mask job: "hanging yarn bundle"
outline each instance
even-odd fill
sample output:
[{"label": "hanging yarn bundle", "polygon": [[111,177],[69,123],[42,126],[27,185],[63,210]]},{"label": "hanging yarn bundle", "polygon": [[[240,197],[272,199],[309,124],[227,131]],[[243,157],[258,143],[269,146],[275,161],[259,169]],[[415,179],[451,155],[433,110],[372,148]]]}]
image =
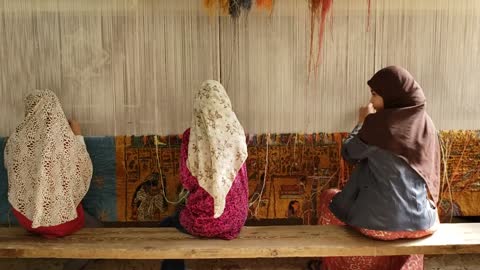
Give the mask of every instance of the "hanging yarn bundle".
[{"label": "hanging yarn bundle", "polygon": [[204,0],[203,2],[204,6],[209,12],[210,16],[211,15],[215,14],[215,11],[219,6],[223,13],[227,13],[228,12],[232,18],[238,18],[240,15],[242,10],[244,10],[248,12],[251,8],[252,6],[252,0]]},{"label": "hanging yarn bundle", "polygon": [[227,14],[229,9],[229,0],[204,0],[203,3],[204,8],[208,11],[209,15],[211,16],[215,15],[218,8],[222,11],[223,14]]},{"label": "hanging yarn bundle", "polygon": [[[309,0],[310,16],[310,48],[308,64],[308,73],[309,77],[312,70],[316,72],[321,61],[321,56],[323,45],[326,21],[328,15],[332,16],[331,9],[333,4],[333,0]],[[314,53],[313,49],[314,45],[314,35],[317,23],[318,25],[318,49],[316,57],[315,64],[312,63],[314,57]],[[366,29],[368,33],[370,28],[371,6],[371,0],[367,0],[368,11],[367,20],[367,27]],[[332,26],[332,20],[331,23]]]},{"label": "hanging yarn bundle", "polygon": [[219,2],[220,7],[223,13],[226,14],[228,13],[229,7],[229,0],[218,0]]},{"label": "hanging yarn bundle", "polygon": [[273,0],[256,0],[256,4],[259,9],[264,9],[270,13],[271,15],[273,8]]},{"label": "hanging yarn bundle", "polygon": [[215,12],[217,5],[217,1],[219,0],[204,0],[203,3],[203,5],[208,12],[210,16],[212,16],[216,13]]},{"label": "hanging yarn bundle", "polygon": [[345,133],[335,133],[333,136],[335,142],[337,146],[337,154],[339,158],[339,165],[338,163],[339,168],[338,173],[337,188],[341,189],[345,185],[347,181],[350,177],[350,170],[349,166],[343,158],[341,152],[343,140],[345,139],[347,134]]},{"label": "hanging yarn bundle", "polygon": [[[325,26],[327,16],[331,9],[334,0],[309,0],[310,16],[310,48],[308,66],[308,72],[309,76],[313,68],[317,70],[320,62],[320,57],[322,49]],[[314,33],[316,28],[318,22],[318,34],[319,32],[318,41],[318,50],[316,59],[315,64],[312,69],[312,58],[314,57],[313,48]]]},{"label": "hanging yarn bundle", "polygon": [[229,14],[234,18],[238,18],[241,13],[241,11],[242,9],[248,11],[251,9],[252,4],[252,0],[230,0],[229,3]]}]

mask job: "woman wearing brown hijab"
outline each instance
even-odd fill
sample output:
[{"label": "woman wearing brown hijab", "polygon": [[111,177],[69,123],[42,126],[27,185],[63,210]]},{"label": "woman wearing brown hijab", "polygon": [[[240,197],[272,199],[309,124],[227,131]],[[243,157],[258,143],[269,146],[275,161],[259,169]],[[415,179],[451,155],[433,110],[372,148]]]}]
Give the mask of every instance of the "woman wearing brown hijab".
[{"label": "woman wearing brown hijab", "polygon": [[[435,126],[426,112],[426,100],[422,89],[407,70],[397,66],[391,66],[378,71],[368,82],[372,95],[370,102],[367,106],[360,109],[359,123],[342,145],[342,155],[345,160],[355,165],[355,169],[343,190],[328,190],[323,193],[321,206],[319,224],[349,225],[369,237],[382,240],[392,240],[406,238],[419,238],[432,234],[438,222],[437,210],[435,206],[438,200],[439,192],[440,150]],[[346,257],[324,258],[322,269],[389,269],[423,269],[423,255],[404,256],[356,257]]]}]

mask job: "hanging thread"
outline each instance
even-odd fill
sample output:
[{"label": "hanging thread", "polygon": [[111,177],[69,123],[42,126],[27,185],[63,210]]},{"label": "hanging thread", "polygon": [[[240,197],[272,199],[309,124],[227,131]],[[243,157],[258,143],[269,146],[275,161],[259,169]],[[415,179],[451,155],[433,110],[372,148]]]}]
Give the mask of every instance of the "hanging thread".
[{"label": "hanging thread", "polygon": [[182,186],[182,189],[178,196],[180,198],[176,201],[171,201],[167,198],[166,194],[166,190],[163,179],[163,171],[162,171],[160,162],[158,144],[159,146],[160,142],[156,134],[154,137],[154,142],[155,146],[156,154],[157,167],[159,172],[161,185],[162,189],[162,193],[164,198],[167,202],[168,203],[175,205],[180,203],[184,201],[184,199],[188,196],[189,192]]},{"label": "hanging thread", "polygon": [[314,33],[318,22],[318,50],[314,67],[316,73],[319,64],[321,60],[321,54],[323,46],[323,42],[324,36],[326,19],[328,14],[331,9],[334,0],[310,0],[309,4],[310,12],[310,51],[309,56],[308,67],[309,77],[312,70],[312,60],[314,57],[313,49]]},{"label": "hanging thread", "polygon": [[273,10],[273,0],[256,0],[256,2],[257,8],[261,9],[265,9],[267,11],[271,14]]}]

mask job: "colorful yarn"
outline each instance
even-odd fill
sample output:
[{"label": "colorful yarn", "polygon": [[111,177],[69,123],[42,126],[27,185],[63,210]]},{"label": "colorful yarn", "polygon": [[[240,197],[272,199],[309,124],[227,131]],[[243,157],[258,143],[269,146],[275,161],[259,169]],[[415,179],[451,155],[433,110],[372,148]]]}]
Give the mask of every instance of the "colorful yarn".
[{"label": "colorful yarn", "polygon": [[210,16],[213,16],[215,13],[216,8],[218,0],[204,0],[203,3],[204,8],[207,10]]},{"label": "colorful yarn", "polygon": [[214,15],[217,8],[219,7],[226,15],[227,11],[233,18],[237,18],[241,13],[242,9],[243,10],[249,11],[251,9],[252,5],[252,0],[204,0],[203,2],[203,6],[207,9],[210,15]]},{"label": "colorful yarn", "polygon": [[271,14],[273,9],[273,0],[256,0],[256,2],[257,8],[261,9],[265,9],[267,11]]},{"label": "colorful yarn", "polygon": [[234,18],[236,18],[240,16],[242,9],[249,11],[251,8],[252,4],[252,0],[229,0],[229,14]]}]

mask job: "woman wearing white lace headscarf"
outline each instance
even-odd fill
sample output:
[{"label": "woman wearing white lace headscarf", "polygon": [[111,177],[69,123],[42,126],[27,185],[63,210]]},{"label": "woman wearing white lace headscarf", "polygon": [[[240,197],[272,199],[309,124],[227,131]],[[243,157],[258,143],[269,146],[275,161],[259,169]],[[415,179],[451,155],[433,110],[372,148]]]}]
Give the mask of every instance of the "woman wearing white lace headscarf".
[{"label": "woman wearing white lace headscarf", "polygon": [[84,227],[85,217],[81,202],[88,190],[92,174],[92,164],[83,139],[80,133],[79,125],[75,122],[71,123],[67,120],[57,97],[51,90],[36,90],[25,98],[25,118],[9,138],[5,148],[5,166],[8,172],[8,198],[14,213],[20,224],[29,231],[48,237],[61,237],[72,233]]}]

